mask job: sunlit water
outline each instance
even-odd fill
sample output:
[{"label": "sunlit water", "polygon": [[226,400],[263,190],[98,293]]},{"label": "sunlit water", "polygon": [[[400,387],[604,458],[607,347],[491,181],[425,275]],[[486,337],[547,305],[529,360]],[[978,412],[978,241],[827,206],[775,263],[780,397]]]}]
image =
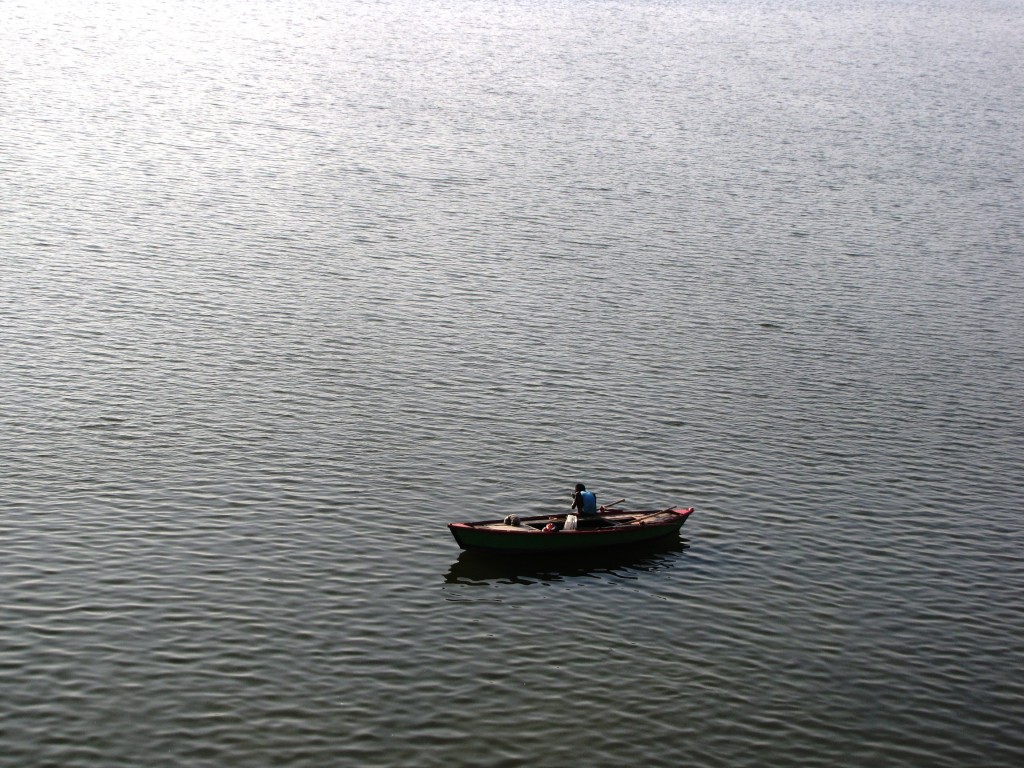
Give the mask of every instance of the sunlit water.
[{"label": "sunlit water", "polygon": [[[1006,766],[1024,763],[1024,628],[1021,500],[1024,489],[1024,199],[1024,7],[1018,2],[415,2],[85,2],[0,4],[0,764],[14,766],[836,766]],[[697,507],[678,540],[635,552],[549,563],[504,563],[460,553],[445,523],[565,509],[573,483],[583,480],[605,501]]]}]

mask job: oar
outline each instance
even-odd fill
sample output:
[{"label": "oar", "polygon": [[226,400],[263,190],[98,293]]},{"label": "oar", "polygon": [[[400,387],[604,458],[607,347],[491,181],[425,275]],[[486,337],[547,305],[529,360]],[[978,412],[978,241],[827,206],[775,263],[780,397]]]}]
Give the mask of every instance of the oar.
[{"label": "oar", "polygon": [[610,504],[601,505],[600,508],[603,509],[607,509],[615,506],[627,500],[624,498],[616,501]]},{"label": "oar", "polygon": [[673,508],[667,508],[667,509],[649,513],[633,519],[632,524],[634,524],[638,522],[673,510]]}]

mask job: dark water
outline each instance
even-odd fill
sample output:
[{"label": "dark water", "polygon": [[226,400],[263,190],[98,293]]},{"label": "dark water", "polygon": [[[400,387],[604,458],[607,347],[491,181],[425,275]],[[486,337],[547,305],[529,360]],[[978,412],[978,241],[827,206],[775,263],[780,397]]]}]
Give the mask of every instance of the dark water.
[{"label": "dark water", "polygon": [[[1024,628],[1021,500],[1024,489],[1024,196],[1024,7],[1018,2],[439,2],[83,2],[0,4],[0,764],[7,766],[836,766],[1009,766],[1024,762]],[[562,509],[580,479],[606,500],[697,507],[679,540],[639,551],[549,563],[503,563],[459,553],[445,522]]]}]

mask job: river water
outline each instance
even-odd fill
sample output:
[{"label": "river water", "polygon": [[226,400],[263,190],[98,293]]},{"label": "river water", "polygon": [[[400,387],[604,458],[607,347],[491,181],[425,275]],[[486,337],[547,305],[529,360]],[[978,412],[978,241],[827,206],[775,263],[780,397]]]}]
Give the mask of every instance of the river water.
[{"label": "river water", "polygon": [[[1024,521],[1024,194],[1024,5],[1014,0],[663,0],[154,2],[12,0],[0,12],[0,766],[197,766],[1006,766],[1024,763]],[[638,552],[554,563],[499,562],[459,553],[446,522],[563,510],[580,480],[606,501],[697,507],[678,540]]]}]

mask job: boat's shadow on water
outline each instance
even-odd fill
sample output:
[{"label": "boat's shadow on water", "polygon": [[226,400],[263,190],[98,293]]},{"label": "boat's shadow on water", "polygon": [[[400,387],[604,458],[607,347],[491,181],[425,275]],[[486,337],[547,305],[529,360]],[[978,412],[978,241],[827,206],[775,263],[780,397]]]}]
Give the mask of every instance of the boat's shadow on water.
[{"label": "boat's shadow on water", "polygon": [[633,545],[629,547],[590,552],[537,555],[516,555],[470,551],[462,551],[445,576],[445,582],[451,584],[483,584],[498,582],[529,584],[602,573],[615,573],[626,576],[629,572],[654,572],[672,566],[689,547],[688,539],[671,538],[662,541]]}]

